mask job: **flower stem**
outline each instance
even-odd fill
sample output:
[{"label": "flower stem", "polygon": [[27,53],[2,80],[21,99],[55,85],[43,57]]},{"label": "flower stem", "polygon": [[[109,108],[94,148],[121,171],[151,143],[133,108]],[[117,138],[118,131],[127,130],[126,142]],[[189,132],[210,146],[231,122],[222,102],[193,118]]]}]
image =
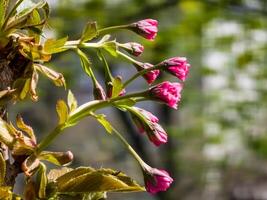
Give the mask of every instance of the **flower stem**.
[{"label": "flower stem", "polygon": [[150,68],[144,69],[138,72],[130,78],[123,84],[123,88],[124,88],[129,85],[129,84],[140,76],[141,76],[147,73],[147,72],[155,70],[160,69],[160,66],[156,66],[158,65],[154,66]]},{"label": "flower stem", "polygon": [[126,25],[120,25],[118,26],[114,26],[108,27],[98,30],[98,34],[100,35],[101,33],[101,35],[106,34],[111,32],[116,31],[120,29],[126,29],[130,26]]},{"label": "flower stem", "polygon": [[41,153],[56,137],[60,134],[65,127],[64,124],[63,125],[59,125],[51,132],[44,138],[38,146],[36,152],[37,155]]},{"label": "flower stem", "polygon": [[131,146],[121,134],[113,127],[113,131],[115,134],[117,136],[127,149],[137,161],[142,167],[144,163],[144,162],[141,158],[135,151]]},{"label": "flower stem", "polygon": [[59,125],[53,129],[53,131],[48,134],[40,143],[37,148],[36,153],[37,154],[41,153],[62,131],[62,130],[75,124],[80,120],[89,115],[95,110],[110,106],[111,105],[115,102],[118,101],[135,97],[141,97],[145,95],[144,92],[137,92],[139,93],[135,93],[123,96],[119,96],[108,100],[97,100],[88,102],[78,107],[75,111],[71,112],[69,116],[67,121],[63,124]]},{"label": "flower stem", "polygon": [[119,51],[117,51],[117,54],[124,58],[125,59],[133,63],[138,65],[142,64],[142,63],[138,61],[123,53]]}]

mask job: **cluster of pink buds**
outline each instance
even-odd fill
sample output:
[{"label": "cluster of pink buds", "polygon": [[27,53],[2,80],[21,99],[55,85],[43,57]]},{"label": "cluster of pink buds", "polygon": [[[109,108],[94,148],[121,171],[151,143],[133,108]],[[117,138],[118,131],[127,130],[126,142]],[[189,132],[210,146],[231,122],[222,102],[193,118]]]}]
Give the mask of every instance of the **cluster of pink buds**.
[{"label": "cluster of pink buds", "polygon": [[[132,62],[137,70],[149,84],[151,84],[156,81],[162,70],[178,78],[179,81],[184,82],[188,76],[190,65],[185,57],[173,57],[165,60],[156,65],[148,63],[144,63],[137,61],[132,61]],[[129,107],[128,110],[130,113],[132,118],[140,133],[146,133],[147,137],[154,145],[158,146],[167,142],[168,139],[167,134],[158,122],[159,122],[158,118],[151,113],[143,109],[135,107]],[[164,81],[149,88],[149,90],[145,92],[145,97],[151,100],[162,102],[172,108],[177,109],[179,103],[181,98],[181,92],[183,88],[183,83]],[[160,191],[166,191],[170,186],[173,180],[166,171],[153,168],[144,163],[141,163],[143,170],[146,188],[149,193],[154,194]],[[151,19],[145,19],[128,25],[128,29],[133,31],[143,37],[149,40],[154,40],[158,31],[158,21]],[[143,46],[137,43],[128,43],[119,45],[131,54],[138,57],[144,50]]]}]

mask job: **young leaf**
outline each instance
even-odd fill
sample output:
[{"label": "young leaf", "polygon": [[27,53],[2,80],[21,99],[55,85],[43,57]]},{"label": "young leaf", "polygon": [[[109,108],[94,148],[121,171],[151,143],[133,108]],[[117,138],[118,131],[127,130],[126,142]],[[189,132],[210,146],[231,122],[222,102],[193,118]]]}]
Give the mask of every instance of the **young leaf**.
[{"label": "young leaf", "polygon": [[0,154],[0,187],[4,184],[4,180],[6,175],[6,163],[2,154],[1,152]]},{"label": "young leaf", "polygon": [[33,130],[31,126],[30,128],[30,126],[25,124],[21,116],[19,115],[17,115],[16,120],[17,127],[23,131],[28,134],[28,135],[32,140],[36,142],[36,138]]},{"label": "young leaf", "polygon": [[39,64],[35,64],[34,67],[36,69],[46,76],[51,80],[53,81],[56,86],[64,86],[65,88],[66,83],[65,85],[65,80],[62,74],[55,71],[43,65]]},{"label": "young leaf", "polygon": [[59,124],[63,124],[67,121],[68,117],[68,108],[66,104],[63,100],[58,100],[56,105],[56,109],[58,116],[59,120],[58,124],[61,125]]},{"label": "young leaf", "polygon": [[67,50],[63,48],[64,46],[64,45],[68,39],[67,35],[66,37],[56,40],[54,39],[50,39],[46,40],[46,42],[44,44],[44,51],[49,54],[52,54],[60,52]]},{"label": "young leaf", "polygon": [[110,42],[105,42],[102,47],[107,51],[113,56],[116,57],[118,56],[118,53],[117,52],[118,48],[115,41],[108,41]]},{"label": "young leaf", "polygon": [[94,38],[98,35],[97,26],[96,22],[88,22],[83,31],[80,41],[81,43],[84,42],[88,41]]},{"label": "young leaf", "polygon": [[77,101],[75,97],[71,91],[70,89],[68,93],[68,98],[67,99],[70,112],[74,111],[77,107]]},{"label": "young leaf", "polygon": [[29,78],[25,80],[24,83],[24,84],[21,91],[19,95],[19,97],[21,100],[25,99],[25,98],[30,90],[30,87],[31,79]]},{"label": "young leaf", "polygon": [[107,117],[103,114],[97,114],[99,115],[94,115],[94,116],[101,125],[102,123],[102,125],[106,130],[107,132],[111,134],[113,130],[113,127],[112,126],[106,118]]},{"label": "young leaf", "polygon": [[[134,181],[129,177],[122,173],[111,169],[106,169],[92,170],[88,170],[90,171],[77,174],[73,173],[73,172],[74,170],[60,177],[56,181],[57,189],[59,193],[81,193],[102,192],[131,192],[144,191],[144,188],[140,186]],[[70,177],[69,173],[73,174]],[[65,176],[66,178],[62,178]]]},{"label": "young leaf", "polygon": [[50,182],[54,182],[57,178],[62,176],[67,173],[73,170],[72,168],[64,167],[63,167],[59,169],[51,169],[48,174],[47,177],[49,181]]},{"label": "young leaf", "polygon": [[33,101],[37,101],[38,99],[37,93],[36,90],[37,84],[39,79],[39,75],[36,70],[33,70],[33,71],[30,84],[30,90],[31,98]]},{"label": "young leaf", "polygon": [[14,139],[14,137],[10,131],[9,130],[9,124],[5,122],[5,121],[0,118],[0,142],[4,143],[6,145],[10,148],[12,148]]},{"label": "young leaf", "polygon": [[22,162],[21,168],[24,172],[26,176],[31,176],[34,171],[38,168],[40,164],[40,160],[34,155],[32,154],[31,156],[27,157],[23,163]]},{"label": "young leaf", "polygon": [[5,18],[6,8],[7,10],[7,5],[8,1],[6,0],[0,0],[0,27],[1,29]]},{"label": "young leaf", "polygon": [[81,64],[83,69],[89,77],[93,77],[92,76],[91,66],[92,64],[84,52],[79,49],[77,49],[77,52],[80,58]]},{"label": "young leaf", "polygon": [[42,163],[40,163],[39,169],[37,173],[37,183],[39,184],[38,187],[38,197],[42,199],[46,197],[46,188],[48,180],[47,181],[46,172],[46,166]]},{"label": "young leaf", "polygon": [[73,155],[70,151],[64,152],[52,152],[44,151],[37,157],[41,160],[45,160],[59,166],[65,165],[71,163],[73,159]]},{"label": "young leaf", "polygon": [[119,95],[123,88],[123,84],[121,78],[119,76],[115,77],[112,81],[112,87],[113,85],[112,90],[112,98],[115,97],[119,96]]}]

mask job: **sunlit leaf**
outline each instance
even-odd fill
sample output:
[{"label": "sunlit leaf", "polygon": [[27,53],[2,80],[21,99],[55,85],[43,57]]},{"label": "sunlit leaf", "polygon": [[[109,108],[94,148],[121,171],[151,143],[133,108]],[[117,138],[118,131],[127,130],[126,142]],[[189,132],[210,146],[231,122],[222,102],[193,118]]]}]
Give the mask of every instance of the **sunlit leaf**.
[{"label": "sunlit leaf", "polygon": [[66,104],[63,100],[58,100],[56,105],[56,109],[58,116],[59,120],[58,124],[63,124],[67,121],[68,117],[68,108]]},{"label": "sunlit leaf", "polygon": [[31,79],[30,84],[30,90],[31,98],[33,101],[37,101],[38,99],[37,93],[36,90],[39,78],[39,75],[36,70],[33,70]]},{"label": "sunlit leaf", "polygon": [[73,159],[73,155],[70,151],[64,152],[52,152],[44,151],[37,157],[41,160],[45,160],[50,162],[56,165],[62,166],[63,165],[69,164]]},{"label": "sunlit leaf", "polygon": [[92,64],[84,52],[83,52],[79,49],[77,49],[77,52],[80,58],[81,64],[83,69],[89,77],[93,76],[90,74],[92,73],[91,70],[91,66]]},{"label": "sunlit leaf", "polygon": [[35,68],[50,79],[51,80],[53,81],[56,86],[64,86],[65,88],[65,80],[62,74],[57,72],[53,70],[52,69],[40,64],[35,64],[34,67]]},{"label": "sunlit leaf", "polygon": [[81,37],[80,42],[85,42],[90,40],[94,38],[98,35],[97,29],[97,25],[96,22],[88,22],[84,29]]},{"label": "sunlit leaf", "polygon": [[77,175],[74,170],[60,177],[56,181],[57,191],[61,193],[78,193],[83,192],[81,193],[100,192],[131,192],[144,191],[144,188],[140,186],[134,181],[129,177],[122,173],[111,169],[106,169],[92,170],[91,167],[88,171],[84,170],[82,174],[81,171]]},{"label": "sunlit leaf", "polygon": [[25,175],[29,176],[36,170],[37,170],[40,164],[40,160],[34,155],[30,155],[32,156],[27,157],[25,161],[22,163],[21,167],[23,171],[25,174]]},{"label": "sunlit leaf", "polygon": [[59,177],[60,177],[69,172],[73,170],[72,168],[64,167],[63,167],[59,169],[54,169],[50,170],[47,176],[48,180],[50,181],[54,181]]},{"label": "sunlit leaf", "polygon": [[68,104],[70,111],[71,112],[77,108],[77,101],[75,97],[71,91],[70,89],[68,93],[68,99],[67,97],[68,103]]},{"label": "sunlit leaf", "polygon": [[46,170],[46,166],[42,163],[41,162],[37,173],[37,181],[35,181],[39,184],[38,187],[38,197],[41,198],[45,198],[46,196],[46,188],[47,184],[48,180],[47,182]]},{"label": "sunlit leaf", "polygon": [[111,134],[113,130],[113,128],[109,121],[107,120],[105,115],[103,114],[97,114],[99,115],[94,115],[94,116],[101,125],[105,128],[107,132]]},{"label": "sunlit leaf", "polygon": [[117,50],[117,46],[115,41],[108,41],[110,42],[105,42],[103,46],[102,47],[113,56],[116,57],[118,56]]},{"label": "sunlit leaf", "polygon": [[116,77],[112,80],[112,98],[115,97],[119,96],[119,95],[123,88],[123,84],[121,79],[122,78],[118,76]]},{"label": "sunlit leaf", "polygon": [[19,95],[19,97],[21,100],[25,99],[25,98],[30,90],[30,87],[31,79],[29,78],[25,80],[24,85]]},{"label": "sunlit leaf", "polygon": [[5,17],[5,15],[7,7],[8,3],[7,5],[8,1],[6,0],[0,0],[0,29],[2,27]]},{"label": "sunlit leaf", "polygon": [[12,148],[12,144],[14,140],[14,135],[13,137],[12,133],[10,133],[9,125],[1,118],[0,119],[0,141],[9,147]]},{"label": "sunlit leaf", "polygon": [[6,173],[6,163],[2,154],[1,152],[0,155],[0,187],[3,185]]},{"label": "sunlit leaf", "polygon": [[17,115],[16,120],[17,127],[26,133],[27,133],[30,138],[34,141],[36,141],[36,138],[33,130],[31,126],[30,128],[30,126],[25,124],[21,116],[19,115]]},{"label": "sunlit leaf", "polygon": [[63,48],[64,46],[64,45],[68,39],[68,37],[65,37],[57,40],[53,39],[48,39],[44,44],[44,51],[49,54],[52,54],[64,51],[67,49]]}]

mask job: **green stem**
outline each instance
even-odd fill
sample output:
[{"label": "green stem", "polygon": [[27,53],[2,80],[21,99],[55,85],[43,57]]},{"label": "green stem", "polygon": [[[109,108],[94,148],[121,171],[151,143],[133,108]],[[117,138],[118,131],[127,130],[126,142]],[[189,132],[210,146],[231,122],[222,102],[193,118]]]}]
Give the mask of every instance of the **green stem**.
[{"label": "green stem", "polygon": [[104,63],[105,77],[106,82],[109,82],[113,80],[113,76],[112,75],[108,64],[102,52],[99,50],[98,52]]},{"label": "green stem", "polygon": [[4,23],[3,23],[2,27],[3,31],[6,27],[9,19],[14,13],[18,7],[24,0],[18,0],[14,6],[11,11],[10,11],[5,19]]},{"label": "green stem", "polygon": [[56,137],[60,134],[65,127],[63,126],[65,125],[59,125],[51,132],[42,140],[38,146],[36,153],[37,155],[41,153]]},{"label": "green stem", "polygon": [[117,51],[118,55],[119,55],[125,59],[133,63],[138,65],[142,64],[142,63],[138,61],[123,53],[119,51]]},{"label": "green stem", "polygon": [[113,131],[115,134],[117,136],[127,149],[133,156],[142,167],[144,164],[144,162],[141,158],[135,151],[122,135],[114,128],[113,127]]},{"label": "green stem", "polygon": [[36,153],[37,154],[41,153],[62,131],[64,129],[76,123],[83,118],[88,116],[92,112],[98,109],[99,109],[112,105],[114,102],[119,101],[125,99],[136,97],[141,97],[145,95],[144,92],[138,92],[140,93],[135,93],[123,96],[119,96],[108,100],[104,100],[100,101],[99,100],[91,101],[82,105],[77,108],[74,112],[70,113],[69,117],[66,123],[64,124],[59,125],[51,132],[44,138],[38,146]]},{"label": "green stem", "polygon": [[79,107],[73,112],[70,115],[68,121],[68,123],[73,124],[87,116],[91,114],[90,113],[102,108],[107,107],[111,105],[115,102],[117,102],[126,99],[137,97],[142,97],[146,95],[146,93],[145,91],[141,91],[143,92],[134,93],[123,96],[119,96],[106,100],[96,101],[92,101],[84,104]]},{"label": "green stem", "polygon": [[133,81],[139,77],[145,74],[150,71],[156,70],[161,68],[162,67],[155,65],[157,66],[154,66],[150,68],[144,69],[140,71],[127,80],[123,85],[123,89],[124,88],[127,86]]},{"label": "green stem", "polygon": [[120,25],[118,26],[114,26],[108,27],[98,30],[98,34],[101,35],[106,34],[111,32],[116,31],[120,29],[126,29],[130,26],[128,25]]}]

